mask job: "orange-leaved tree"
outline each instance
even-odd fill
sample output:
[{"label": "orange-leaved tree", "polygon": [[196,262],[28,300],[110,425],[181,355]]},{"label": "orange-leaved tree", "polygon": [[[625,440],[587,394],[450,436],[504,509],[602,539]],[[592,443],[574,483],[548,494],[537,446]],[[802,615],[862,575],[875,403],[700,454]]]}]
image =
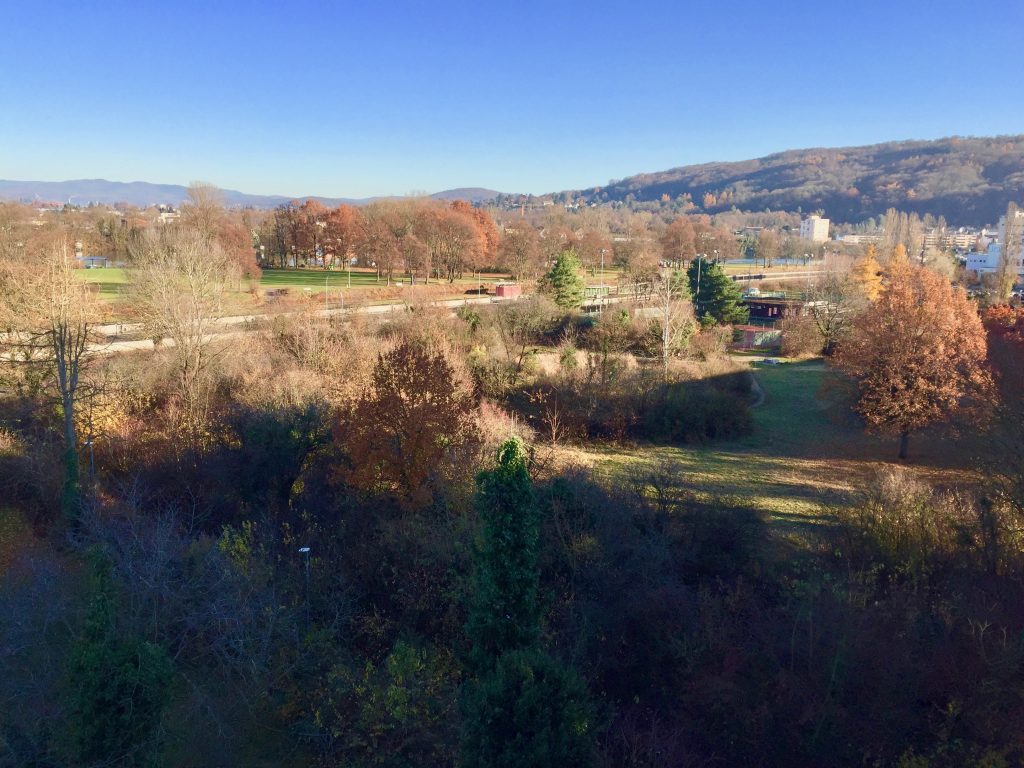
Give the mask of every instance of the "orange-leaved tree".
[{"label": "orange-leaved tree", "polygon": [[999,398],[998,409],[983,447],[982,458],[990,482],[989,487],[992,496],[1008,504],[1020,517],[1024,517],[1024,432],[1020,429],[1024,419],[1024,307],[997,305],[987,309],[981,318],[988,333],[989,357],[997,383]]},{"label": "orange-leaved tree", "polygon": [[688,217],[680,216],[673,220],[666,228],[659,240],[661,247],[661,256],[663,260],[677,266],[682,266],[690,261],[696,254],[695,240],[696,236],[693,226]]},{"label": "orange-leaved tree", "polygon": [[838,367],[856,380],[860,394],[855,408],[873,430],[900,435],[899,458],[906,459],[910,434],[932,424],[943,422],[969,407],[987,402],[992,392],[992,381],[987,366],[986,334],[976,310],[962,289],[954,288],[942,275],[911,265],[905,260],[893,260],[888,284],[876,301],[856,319],[852,331],[840,346],[836,360]]},{"label": "orange-leaved tree", "polygon": [[442,352],[434,352],[421,343],[407,341],[378,357],[369,392],[358,402],[352,416],[336,428],[336,435],[347,451],[350,467],[341,474],[356,486],[368,490],[391,493],[404,509],[419,509],[430,505],[445,478],[459,462],[461,450],[471,438],[469,417],[473,402],[457,381],[453,368]]},{"label": "orange-leaved tree", "polygon": [[882,280],[881,276],[882,270],[877,258],[877,248],[873,245],[869,245],[865,252],[853,265],[850,276],[854,284],[863,295],[870,301],[875,301],[881,292],[882,286]]},{"label": "orange-leaved tree", "polygon": [[478,266],[493,267],[496,263],[498,247],[501,239],[498,229],[493,220],[485,210],[478,208],[463,200],[455,200],[450,204],[450,208],[466,216],[475,222],[483,241],[482,247],[479,253],[479,263],[471,266]]}]

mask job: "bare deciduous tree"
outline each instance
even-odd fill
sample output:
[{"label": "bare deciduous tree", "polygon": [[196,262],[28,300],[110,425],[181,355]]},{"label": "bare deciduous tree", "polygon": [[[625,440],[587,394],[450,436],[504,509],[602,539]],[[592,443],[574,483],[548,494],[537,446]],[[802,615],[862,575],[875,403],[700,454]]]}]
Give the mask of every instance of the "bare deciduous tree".
[{"label": "bare deciduous tree", "polygon": [[226,284],[229,278],[230,260],[218,243],[197,230],[185,227],[147,235],[138,248],[131,292],[133,303],[144,325],[158,345],[165,338],[173,340],[172,363],[181,412],[180,425],[184,434],[193,441],[199,437],[206,422],[209,392],[211,385],[210,368],[215,358],[216,319],[221,314]]},{"label": "bare deciduous tree", "polygon": [[55,389],[61,410],[65,448],[64,472],[65,476],[62,502],[64,514],[72,519],[77,513],[80,484],[75,409],[81,395],[80,386],[92,352],[96,325],[103,315],[96,295],[87,284],[76,276],[77,264],[73,253],[65,239],[54,239],[43,247],[39,260],[30,265],[20,261],[0,261],[0,324],[6,332],[7,361],[40,367]]},{"label": "bare deciduous tree", "polygon": [[1011,202],[1006,210],[1004,235],[1000,257],[996,275],[996,284],[997,298],[999,302],[1005,302],[1009,300],[1018,276],[1018,263],[1020,259],[1022,250],[1022,237],[1024,233],[1024,213],[1019,210],[1017,205]]}]

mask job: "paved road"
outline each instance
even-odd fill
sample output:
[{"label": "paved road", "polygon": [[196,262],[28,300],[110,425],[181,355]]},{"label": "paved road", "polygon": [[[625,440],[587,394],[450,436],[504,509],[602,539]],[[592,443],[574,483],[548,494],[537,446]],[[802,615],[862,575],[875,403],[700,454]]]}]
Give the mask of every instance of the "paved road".
[{"label": "paved road", "polygon": [[[152,339],[120,339],[121,336],[139,334],[144,331],[141,323],[126,323],[122,324],[110,324],[97,327],[98,332],[109,340],[90,344],[90,350],[96,354],[113,354],[137,351],[153,351],[156,347]],[[410,306],[407,302],[392,302],[392,303],[326,310],[318,310],[314,314],[320,317],[356,314],[376,315],[405,310]],[[212,323],[225,329],[272,319],[275,317],[299,314],[297,311],[277,314],[255,314],[224,317],[215,319]],[[432,306],[456,308],[460,306],[475,304],[490,304],[495,298],[489,296],[444,300],[432,302]],[[211,334],[204,337],[204,341],[222,340],[250,333],[254,329],[245,329]],[[161,346],[174,347],[174,339],[166,338],[161,342]]]},{"label": "paved road", "polygon": [[[98,354],[114,354],[124,352],[153,350],[155,346],[152,339],[124,339],[120,337],[143,334],[142,323],[115,323],[97,326],[97,331],[108,340],[91,345],[91,350]],[[355,314],[376,315],[405,310],[411,305],[406,301],[315,311],[317,317]],[[250,314],[222,317],[212,321],[215,325],[226,329],[271,319],[275,317],[299,314],[298,311],[278,314]],[[491,303],[505,300],[487,296],[450,299],[432,302],[433,306],[455,308],[466,305]],[[824,273],[819,271],[775,273],[764,280],[779,280],[800,279]],[[252,331],[248,330],[226,331],[222,333],[210,334],[208,340],[229,338]],[[618,303],[626,298],[611,296],[592,300],[591,305]],[[173,339],[164,339],[162,345],[173,346]]]},{"label": "paved road", "polygon": [[[325,310],[317,310],[314,314],[321,316],[329,316],[349,314],[380,314],[405,309],[410,305],[407,301],[382,304],[366,305],[349,308],[341,308]],[[237,326],[269,319],[280,316],[300,314],[296,312],[252,314],[221,317],[210,321],[214,324],[223,327]],[[97,326],[96,330],[103,336],[110,338],[143,333],[142,323],[113,323]],[[435,306],[456,307],[469,304],[491,303],[495,298],[489,296],[460,299],[453,299],[431,302]]]}]

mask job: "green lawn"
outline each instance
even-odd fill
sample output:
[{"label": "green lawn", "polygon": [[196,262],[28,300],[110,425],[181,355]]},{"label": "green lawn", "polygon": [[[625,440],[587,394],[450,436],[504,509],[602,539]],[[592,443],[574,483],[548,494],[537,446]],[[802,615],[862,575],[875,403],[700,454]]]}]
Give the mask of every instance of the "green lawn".
[{"label": "green lawn", "polygon": [[[326,289],[346,288],[350,285],[354,288],[387,288],[387,281],[383,277],[378,281],[376,271],[370,270],[354,269],[350,272],[343,270],[297,269],[265,269],[259,282],[262,288],[288,288],[301,290],[308,288],[313,292]],[[478,279],[475,273],[468,273],[463,277],[456,280],[454,284],[461,290],[478,285]],[[508,278],[504,275],[496,275],[484,273],[479,278],[479,282],[486,286]],[[392,286],[400,283],[409,284],[409,276],[397,273],[392,280]],[[430,285],[446,285],[447,281],[439,281],[431,279]],[[423,285],[422,281],[418,281],[417,285]]]},{"label": "green lawn", "polygon": [[353,287],[386,287],[386,280],[377,281],[375,272],[355,270],[350,273],[344,271],[305,269],[295,270],[265,269],[259,281],[260,288],[269,289],[285,288],[302,291],[307,288],[312,292],[323,292],[326,288],[331,289]]},{"label": "green lawn", "polygon": [[[346,271],[309,269],[288,270],[265,269],[258,283],[262,289],[289,289],[293,294],[307,291],[312,294],[323,293],[325,289],[332,290],[387,288],[386,280],[377,280],[376,272],[361,270]],[[95,268],[78,271],[82,280],[98,284],[100,297],[108,301],[118,301],[128,281],[129,270],[121,268]],[[456,281],[452,290],[453,294],[461,294],[468,288],[475,287],[478,282],[476,276],[468,276]],[[501,276],[485,274],[480,277],[480,282],[486,286],[505,278]],[[398,276],[393,280],[392,285],[402,282],[408,284],[408,277]],[[438,284],[435,280],[430,285]]]},{"label": "green lawn", "polygon": [[76,271],[78,275],[85,281],[99,285],[99,297],[106,301],[117,301],[128,281],[127,270],[123,268],[93,268]]},{"label": "green lawn", "polygon": [[[897,446],[894,438],[866,435],[838,388],[834,376],[820,360],[757,367],[753,370],[766,394],[763,404],[753,410],[754,434],[736,441],[705,446],[639,446],[566,449],[611,485],[632,487],[645,478],[667,478],[685,495],[705,501],[715,498],[727,499],[730,505],[750,509],[766,515],[783,534],[793,534],[828,517],[831,507],[852,503],[878,470],[895,462]],[[920,437],[911,444],[917,450],[909,470],[934,485],[950,485],[972,481],[974,476],[960,468],[957,447],[947,439]]]}]

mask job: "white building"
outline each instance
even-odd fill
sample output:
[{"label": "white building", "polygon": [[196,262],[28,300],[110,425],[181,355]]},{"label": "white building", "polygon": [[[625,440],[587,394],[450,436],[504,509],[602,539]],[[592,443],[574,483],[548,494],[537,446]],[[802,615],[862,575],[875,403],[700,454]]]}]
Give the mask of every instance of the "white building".
[{"label": "white building", "polygon": [[828,241],[830,221],[817,215],[813,215],[801,221],[800,228],[800,238],[806,240],[816,243]]},{"label": "white building", "polygon": [[[985,251],[967,254],[966,269],[979,275],[996,272],[999,267],[1003,244],[1006,242],[1006,216],[1000,218],[997,237],[995,241],[989,243]],[[1024,245],[1024,210],[1017,210],[1016,215],[1017,236]],[[1024,278],[1024,246],[1018,252],[1018,256],[1015,260],[1018,275]]]},{"label": "white building", "polygon": [[[999,268],[1002,246],[998,243],[991,243],[986,251],[966,254],[966,269],[979,275],[996,272]],[[1016,260],[1017,272],[1019,276],[1024,277],[1024,256],[1019,256]]]},{"label": "white building", "polygon": [[[1024,241],[1024,210],[1019,209],[1015,211],[1016,227],[1017,233],[1023,243]],[[1005,214],[999,219],[998,229],[997,242],[1002,243],[1006,242],[1006,234],[1007,224]]]},{"label": "white building", "polygon": [[837,239],[843,243],[854,244],[878,244],[881,239],[881,235],[867,234],[848,234],[837,237]]}]

